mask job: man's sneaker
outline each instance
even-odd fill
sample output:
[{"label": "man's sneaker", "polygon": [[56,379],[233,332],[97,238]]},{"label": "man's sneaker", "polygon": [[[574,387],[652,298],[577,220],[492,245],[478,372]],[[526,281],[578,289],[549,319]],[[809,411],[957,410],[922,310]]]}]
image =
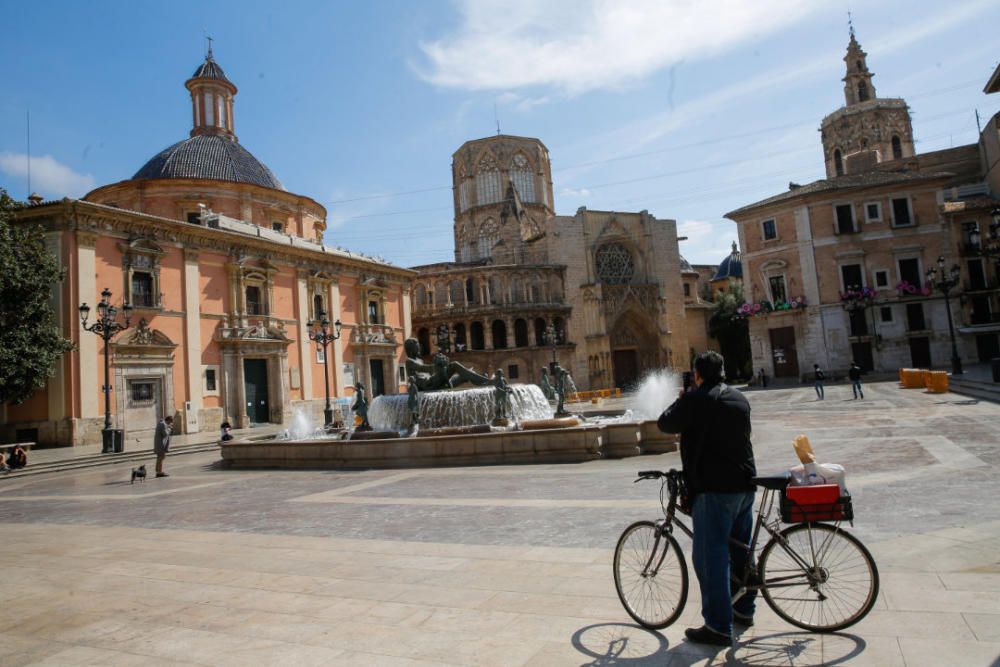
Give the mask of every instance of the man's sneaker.
[{"label": "man's sneaker", "polygon": [[702,644],[706,644],[720,646],[732,646],[732,639],[730,635],[720,633],[704,625],[699,628],[689,628],[685,630],[685,635],[689,641]]},{"label": "man's sneaker", "polygon": [[752,615],[748,615],[740,613],[734,610],[733,613],[733,620],[734,624],[737,624],[747,628],[754,626],[754,619]]}]

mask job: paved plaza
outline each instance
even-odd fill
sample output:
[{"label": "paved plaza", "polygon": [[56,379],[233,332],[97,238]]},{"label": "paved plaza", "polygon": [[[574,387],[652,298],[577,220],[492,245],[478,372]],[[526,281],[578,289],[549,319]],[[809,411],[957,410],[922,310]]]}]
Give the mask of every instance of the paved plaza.
[{"label": "paved plaza", "polygon": [[739,634],[735,648],[719,651],[684,642],[683,628],[701,622],[695,585],[681,621],[657,634],[632,625],[615,594],[610,565],[615,540],[632,520],[658,517],[657,483],[632,484],[637,469],[680,467],[678,454],[562,465],[373,471],[239,471],[220,468],[216,452],[167,458],[168,477],[130,486],[127,464],[19,479],[0,479],[0,513],[4,518],[0,548],[1,665],[495,665],[530,666],[585,665],[991,665],[1000,661],[1000,427],[1000,405],[878,384],[866,385],[864,401],[851,400],[849,386],[827,386],[825,401],[817,402],[811,387],[750,392],[759,471],[776,472],[795,463],[792,437],[806,432],[822,461],[843,463],[856,504],[855,534],[871,548],[881,569],[882,587],[876,608],[864,621],[842,633],[824,636],[798,631],[760,604],[755,627]]}]

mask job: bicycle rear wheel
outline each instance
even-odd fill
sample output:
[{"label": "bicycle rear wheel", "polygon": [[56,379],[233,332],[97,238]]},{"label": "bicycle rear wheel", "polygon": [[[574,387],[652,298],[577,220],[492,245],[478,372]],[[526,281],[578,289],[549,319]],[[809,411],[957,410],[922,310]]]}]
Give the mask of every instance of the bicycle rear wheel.
[{"label": "bicycle rear wheel", "polygon": [[626,611],[638,624],[651,629],[661,629],[676,621],[685,606],[688,589],[688,574],[685,558],[676,540],[651,521],[639,521],[626,528],[617,543],[614,555],[613,568],[616,591]]},{"label": "bicycle rear wheel", "polygon": [[823,523],[803,523],[788,527],[764,546],[759,561],[760,576],[765,584],[761,591],[767,603],[781,618],[801,628],[818,632],[831,632],[847,628],[864,618],[874,606],[879,588],[879,576],[875,562],[868,550],[858,539],[834,525]]}]

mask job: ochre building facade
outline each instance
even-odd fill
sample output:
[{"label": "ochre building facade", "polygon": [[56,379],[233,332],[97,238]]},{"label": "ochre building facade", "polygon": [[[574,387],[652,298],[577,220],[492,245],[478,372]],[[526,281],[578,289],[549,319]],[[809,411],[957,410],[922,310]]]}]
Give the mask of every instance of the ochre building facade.
[{"label": "ochre building facade", "polygon": [[[191,95],[193,126],[190,137],[160,152],[128,180],[98,188],[84,198],[36,204],[21,212],[18,220],[44,226],[50,248],[67,275],[53,290],[53,302],[59,323],[77,348],[62,358],[46,388],[21,405],[0,408],[0,430],[5,439],[30,440],[48,444],[87,444],[100,442],[104,418],[104,351],[101,339],[83,328],[78,307],[87,302],[93,323],[102,290],[110,288],[114,305],[132,305],[131,326],[113,339],[110,348],[113,427],[125,430],[126,443],[151,437],[157,421],[166,414],[175,416],[174,432],[217,432],[222,420],[238,428],[267,423],[290,424],[296,411],[304,411],[315,424],[325,403],[325,373],[333,398],[350,399],[357,381],[372,395],[398,392],[404,382],[402,342],[409,333],[412,271],[322,244],[327,211],[312,198],[287,192],[272,172],[239,144],[234,129],[234,87],[210,54],[186,84]],[[309,321],[322,315],[343,325],[340,339],[330,344],[326,356],[309,338]]]}]

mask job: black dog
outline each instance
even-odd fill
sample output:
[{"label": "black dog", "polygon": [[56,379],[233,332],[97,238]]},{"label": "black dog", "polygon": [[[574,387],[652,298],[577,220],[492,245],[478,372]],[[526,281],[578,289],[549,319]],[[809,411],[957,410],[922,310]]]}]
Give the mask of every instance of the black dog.
[{"label": "black dog", "polygon": [[137,478],[142,484],[147,476],[145,465],[142,465],[137,468],[133,468],[131,471],[131,479],[130,484],[134,484]]}]

